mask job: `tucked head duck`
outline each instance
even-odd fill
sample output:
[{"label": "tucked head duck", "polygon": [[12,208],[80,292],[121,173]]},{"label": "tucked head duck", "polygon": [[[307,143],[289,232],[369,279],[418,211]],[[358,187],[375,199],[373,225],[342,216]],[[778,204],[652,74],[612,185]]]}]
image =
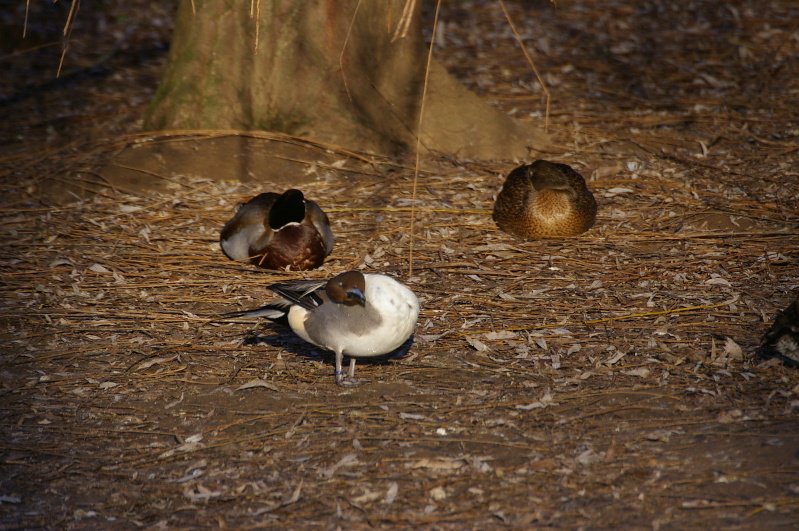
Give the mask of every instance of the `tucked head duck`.
[{"label": "tucked head duck", "polygon": [[[352,386],[360,384],[354,377],[356,358],[374,357],[389,353],[401,347],[411,335],[419,314],[419,301],[411,290],[390,277],[378,274],[363,274],[354,270],[337,275],[327,282],[305,281],[289,284],[274,284],[268,288],[284,298],[259,309],[237,314],[246,317],[264,317],[286,324],[300,337],[306,341],[335,353],[335,375],[337,385]],[[345,379],[341,363],[345,355],[350,357],[349,373]]]},{"label": "tucked head duck", "polygon": [[584,232],[593,226],[596,218],[597,204],[592,194],[588,189],[582,176],[567,165],[537,159],[534,163],[521,166],[511,171],[496,199],[493,214],[493,218],[501,230],[518,237],[535,239],[569,237]]},{"label": "tucked head duck", "polygon": [[307,270],[319,267],[332,250],[334,242],[327,215],[313,201],[305,200],[302,191],[291,189],[282,194],[272,193],[262,193],[241,206],[235,215],[221,230],[220,243],[225,255],[234,260],[248,260],[260,267],[271,269]]},{"label": "tucked head duck", "polygon": [[799,365],[799,296],[795,301],[779,314],[772,325],[763,337],[761,348],[767,353],[772,355],[775,353]]}]

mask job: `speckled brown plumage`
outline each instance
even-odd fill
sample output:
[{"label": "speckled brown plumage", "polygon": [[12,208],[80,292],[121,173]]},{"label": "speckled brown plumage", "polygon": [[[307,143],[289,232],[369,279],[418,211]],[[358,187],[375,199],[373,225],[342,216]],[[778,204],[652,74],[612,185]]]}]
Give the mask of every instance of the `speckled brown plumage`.
[{"label": "speckled brown plumage", "polygon": [[578,235],[592,227],[596,218],[597,204],[592,194],[588,189],[582,176],[567,165],[541,160],[537,160],[531,164],[523,165],[511,171],[496,199],[493,214],[493,219],[501,230],[518,237],[536,239],[568,237]]},{"label": "speckled brown plumage", "polygon": [[762,342],[762,347],[767,354],[778,354],[799,364],[799,296],[795,301],[784,310],[776,317],[774,322],[764,336]]}]

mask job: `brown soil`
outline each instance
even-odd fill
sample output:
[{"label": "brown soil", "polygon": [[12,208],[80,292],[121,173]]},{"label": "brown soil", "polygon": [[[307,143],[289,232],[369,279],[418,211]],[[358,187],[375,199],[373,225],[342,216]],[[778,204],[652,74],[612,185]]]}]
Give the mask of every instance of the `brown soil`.
[{"label": "brown soil", "polygon": [[[540,242],[517,241],[494,228],[490,214],[493,198],[514,162],[490,163],[451,159],[428,162],[418,176],[412,274],[408,275],[414,169],[399,161],[328,151],[315,162],[300,163],[304,191],[330,214],[338,243],[325,267],[302,276],[322,279],[349,268],[391,273],[417,292],[423,307],[413,346],[403,357],[357,363],[357,376],[371,381],[350,391],[333,384],[331,357],[272,325],[213,319],[221,312],[256,307],[271,297],[265,285],[300,275],[268,272],[226,260],[217,246],[218,232],[239,201],[285,184],[216,180],[191,169],[148,166],[146,175],[163,186],[99,187],[101,168],[132,142],[152,144],[136,134],[161,70],[174,6],[136,1],[81,8],[60,79],[53,78],[61,54],[56,41],[67,13],[45,3],[30,15],[29,37],[39,49],[4,37],[0,102],[5,118],[0,133],[2,247],[0,528],[9,529],[399,528],[472,529],[504,528],[751,529],[799,527],[799,377],[795,368],[754,355],[761,336],[799,288],[799,9],[788,1],[597,2],[508,2],[508,8],[552,94],[551,133],[562,149],[542,156],[569,164],[586,177],[600,205],[597,226],[575,239]],[[446,8],[439,59],[469,87],[522,121],[542,122],[546,103],[497,3],[460,3]],[[44,204],[58,181],[101,192],[65,205]],[[4,28],[22,20],[24,3],[0,21]],[[195,168],[202,168],[203,149],[196,149]]]}]

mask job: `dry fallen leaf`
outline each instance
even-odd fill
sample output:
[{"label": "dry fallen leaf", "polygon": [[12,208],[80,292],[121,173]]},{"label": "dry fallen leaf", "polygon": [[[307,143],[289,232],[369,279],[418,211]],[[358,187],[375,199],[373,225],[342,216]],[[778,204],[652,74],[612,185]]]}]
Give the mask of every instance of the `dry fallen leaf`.
[{"label": "dry fallen leaf", "polygon": [[466,463],[464,459],[460,458],[437,457],[435,458],[425,458],[412,462],[406,464],[406,468],[413,469],[419,469],[419,468],[435,470],[455,470],[465,465]]},{"label": "dry fallen leaf", "polygon": [[255,379],[243,384],[236,389],[237,391],[260,387],[269,389],[275,391],[279,391],[278,387],[273,383],[266,381],[262,379]]}]

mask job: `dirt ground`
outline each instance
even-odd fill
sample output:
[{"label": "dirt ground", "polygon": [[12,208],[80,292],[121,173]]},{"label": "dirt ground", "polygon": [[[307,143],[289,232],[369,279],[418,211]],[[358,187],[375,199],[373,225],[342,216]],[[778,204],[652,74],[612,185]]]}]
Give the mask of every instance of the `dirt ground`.
[{"label": "dirt ground", "polygon": [[[538,1],[505,3],[550,93],[550,132],[560,148],[541,157],[570,164],[586,178],[600,206],[596,227],[576,239],[522,242],[497,230],[490,217],[491,202],[514,161],[490,163],[449,158],[427,162],[420,172],[413,205],[414,169],[405,162],[328,150],[320,162],[302,165],[303,190],[329,213],[338,243],[322,270],[300,274],[267,272],[225,259],[218,246],[218,232],[239,201],[286,184],[212,179],[176,166],[149,173],[153,186],[128,192],[108,186],[91,197],[79,194],[126,145],[149,142],[140,133],[141,117],[164,65],[174,4],[133,1],[81,5],[59,79],[61,35],[69,4],[32,4],[26,41],[17,40],[25,3],[0,15],[0,78],[1,318],[0,525],[3,529],[409,528],[732,529],[799,528],[799,376],[796,368],[756,355],[760,339],[775,315],[796,297],[799,279],[799,5],[790,1]],[[413,346],[402,356],[358,363],[356,375],[370,382],[350,390],[334,386],[332,357],[270,324],[215,319],[219,313],[257,307],[271,298],[267,284],[293,278],[325,278],[349,268],[392,274],[417,292],[422,308]],[[436,56],[467,85],[520,120],[545,124],[546,98],[496,1],[445,4]],[[77,185],[68,204],[51,203],[60,183]]]}]

